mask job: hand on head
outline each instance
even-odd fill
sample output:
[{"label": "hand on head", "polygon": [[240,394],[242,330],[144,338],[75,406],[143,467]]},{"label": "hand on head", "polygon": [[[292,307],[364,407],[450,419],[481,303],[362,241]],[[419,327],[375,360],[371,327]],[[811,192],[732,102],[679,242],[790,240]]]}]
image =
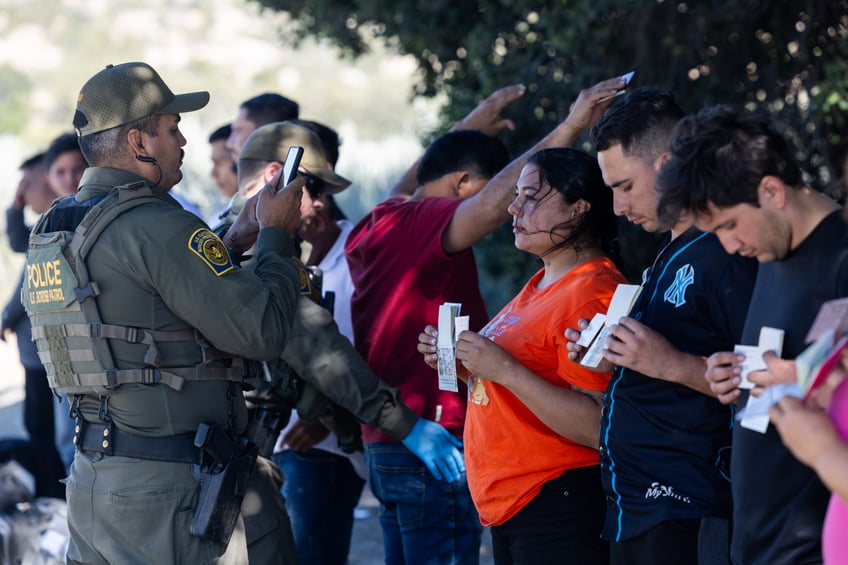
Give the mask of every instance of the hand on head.
[{"label": "hand on head", "polygon": [[628,85],[621,76],[602,81],[589,88],[581,90],[566,120],[572,126],[581,130],[585,130],[597,123],[604,111],[612,102],[615,96]]}]

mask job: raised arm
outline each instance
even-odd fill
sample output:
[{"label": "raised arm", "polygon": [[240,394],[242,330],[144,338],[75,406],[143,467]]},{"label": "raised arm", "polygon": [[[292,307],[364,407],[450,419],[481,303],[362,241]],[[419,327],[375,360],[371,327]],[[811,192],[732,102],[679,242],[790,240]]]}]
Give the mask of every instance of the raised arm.
[{"label": "raised arm", "polygon": [[522,169],[532,155],[544,148],[570,146],[582,132],[598,121],[603,111],[612,102],[609,96],[624,88],[626,84],[619,76],[602,82],[581,91],[569,115],[548,134],[531,148],[513,161],[487,183],[480,192],[464,201],[458,208],[452,220],[443,234],[442,243],[445,252],[449,254],[459,252],[468,248],[496,229],[508,219],[507,207],[514,197],[515,185]]},{"label": "raised arm", "polygon": [[[512,120],[502,118],[500,114],[505,107],[522,96],[526,90],[524,85],[517,84],[505,87],[496,91],[477,105],[472,111],[452,126],[450,131],[469,129],[478,130],[492,137],[505,129],[514,130],[516,126]],[[416,176],[421,159],[420,156],[402,176],[397,183],[389,192],[387,198],[408,197],[417,189]]]}]

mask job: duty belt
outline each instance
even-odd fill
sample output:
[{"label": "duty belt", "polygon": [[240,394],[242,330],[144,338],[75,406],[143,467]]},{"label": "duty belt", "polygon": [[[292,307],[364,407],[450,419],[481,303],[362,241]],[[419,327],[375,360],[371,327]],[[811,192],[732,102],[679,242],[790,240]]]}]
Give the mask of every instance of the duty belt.
[{"label": "duty belt", "polygon": [[200,463],[200,450],[195,446],[194,441],[195,434],[185,434],[163,437],[146,437],[133,434],[119,429],[111,424],[100,424],[82,421],[80,417],[76,426],[74,442],[81,451],[159,461],[190,463]]}]

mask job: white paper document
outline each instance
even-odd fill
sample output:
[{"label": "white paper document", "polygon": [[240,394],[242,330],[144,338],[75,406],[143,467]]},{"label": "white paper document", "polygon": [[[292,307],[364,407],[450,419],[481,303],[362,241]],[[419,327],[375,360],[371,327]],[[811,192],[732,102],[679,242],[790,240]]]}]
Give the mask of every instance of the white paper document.
[{"label": "white paper document", "polygon": [[[581,361],[582,366],[593,368],[598,366],[603,358],[604,343],[609,335],[611,326],[617,324],[621,318],[627,316],[637,299],[641,291],[641,285],[625,284],[619,284],[616,289],[603,320],[603,327],[597,337],[592,342]],[[601,322],[597,313],[587,329],[597,332],[597,328],[592,327],[596,325],[596,321]],[[577,343],[583,342],[583,332],[581,332],[581,338]]]},{"label": "white paper document", "polygon": [[766,370],[766,365],[762,357],[767,351],[773,351],[779,356],[782,351],[784,332],[783,330],[769,327],[762,327],[760,332],[758,345],[754,346],[742,345],[735,345],[734,352],[745,355],[745,360],[741,365],[741,382],[738,388],[747,389],[754,388],[754,384],[749,381],[748,376],[751,372]]},{"label": "white paper document", "polygon": [[[755,385],[747,378],[751,372],[764,370],[767,368],[762,356],[768,351],[773,351],[779,357],[782,353],[784,330],[763,326],[760,331],[758,345],[754,346],[735,345],[734,351],[742,354],[746,357],[741,366],[742,370],[740,388],[745,389],[752,389]],[[746,406],[741,410],[737,416],[742,427],[764,434],[769,424],[768,409],[794,387],[797,390],[797,384],[768,386],[759,397],[749,396]]]},{"label": "white paper document", "polygon": [[464,329],[468,329],[468,316],[459,316],[462,304],[454,303],[444,303],[439,308],[437,345],[438,351],[438,385],[440,390],[458,392],[455,346],[457,332],[457,325],[464,325]]}]

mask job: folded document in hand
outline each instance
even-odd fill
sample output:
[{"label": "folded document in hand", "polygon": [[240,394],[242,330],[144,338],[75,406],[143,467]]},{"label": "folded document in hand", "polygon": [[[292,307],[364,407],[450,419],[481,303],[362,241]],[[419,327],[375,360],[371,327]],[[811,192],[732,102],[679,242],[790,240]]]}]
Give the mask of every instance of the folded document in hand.
[{"label": "folded document in hand", "polygon": [[635,303],[642,289],[641,285],[627,284],[618,284],[605,315],[599,313],[594,316],[588,328],[581,332],[581,338],[575,343],[589,347],[579,364],[583,366],[593,368],[598,366],[603,359],[604,344],[609,334],[611,326],[617,324],[621,318],[627,316]]},{"label": "folded document in hand", "polygon": [[458,392],[455,345],[458,334],[469,329],[469,316],[459,316],[462,304],[454,303],[443,303],[439,309],[437,346],[438,352],[438,367],[439,389],[449,391]]}]

